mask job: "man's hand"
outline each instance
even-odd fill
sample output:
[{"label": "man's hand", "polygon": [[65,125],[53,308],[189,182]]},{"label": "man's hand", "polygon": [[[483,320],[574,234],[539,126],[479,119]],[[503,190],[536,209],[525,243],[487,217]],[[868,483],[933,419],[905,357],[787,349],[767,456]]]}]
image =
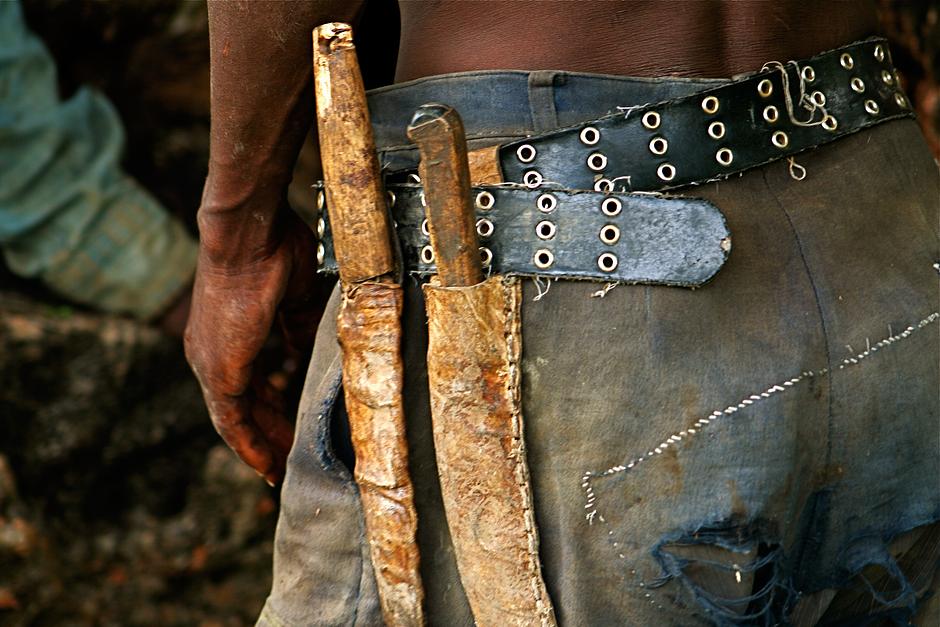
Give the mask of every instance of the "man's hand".
[{"label": "man's hand", "polygon": [[316,279],[316,246],[310,230],[287,207],[283,199],[299,149],[311,125],[314,109],[312,82],[312,29],[323,22],[354,20],[362,0],[327,0],[315,2],[209,2],[212,121],[209,172],[199,213],[200,250],[189,321],[185,336],[186,354],[200,383],[215,427],[237,454],[272,484],[281,479],[292,440],[292,428],[283,411],[284,403],[279,393],[253,366],[277,316],[290,345],[304,351],[310,346],[326,297],[327,284]]},{"label": "man's hand", "polygon": [[284,234],[265,255],[239,265],[220,264],[212,259],[207,246],[201,248],[194,289],[192,310],[185,334],[186,355],[201,385],[214,426],[229,446],[272,485],[282,479],[293,436],[293,427],[283,413],[284,402],[277,390],[252,367],[270,333],[276,316],[290,345],[304,353],[309,349],[322,310],[324,288],[316,277],[315,242],[308,227],[287,210],[281,214],[288,223],[277,230]]}]

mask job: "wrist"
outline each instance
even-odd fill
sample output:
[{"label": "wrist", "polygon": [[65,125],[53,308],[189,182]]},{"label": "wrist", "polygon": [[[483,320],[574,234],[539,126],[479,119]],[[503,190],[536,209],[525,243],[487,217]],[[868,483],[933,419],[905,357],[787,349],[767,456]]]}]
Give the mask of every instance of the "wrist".
[{"label": "wrist", "polygon": [[245,198],[235,202],[230,191],[216,196],[207,189],[197,215],[200,260],[213,266],[230,268],[250,266],[267,258],[278,248],[281,239],[280,226],[284,195]]}]

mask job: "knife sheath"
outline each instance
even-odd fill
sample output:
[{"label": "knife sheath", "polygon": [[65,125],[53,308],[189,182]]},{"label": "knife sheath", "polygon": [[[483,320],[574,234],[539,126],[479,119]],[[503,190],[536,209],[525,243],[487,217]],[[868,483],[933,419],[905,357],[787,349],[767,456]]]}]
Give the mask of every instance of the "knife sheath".
[{"label": "knife sheath", "polygon": [[519,385],[521,345],[520,318],[521,287],[517,279],[494,277],[469,287],[444,287],[435,279],[424,287],[429,328],[428,372],[435,448],[445,511],[455,550],[460,577],[477,624],[483,627],[502,625],[555,625],[553,607],[542,578],[523,430]]}]

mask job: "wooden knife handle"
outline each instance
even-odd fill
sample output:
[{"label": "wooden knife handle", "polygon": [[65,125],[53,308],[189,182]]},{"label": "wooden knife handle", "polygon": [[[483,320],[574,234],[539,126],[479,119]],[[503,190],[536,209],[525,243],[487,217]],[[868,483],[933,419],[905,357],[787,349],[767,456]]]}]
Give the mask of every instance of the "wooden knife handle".
[{"label": "wooden knife handle", "polygon": [[362,79],[349,24],[329,23],[317,27],[313,32],[314,77],[319,138],[327,205],[340,277],[347,284],[375,278],[395,271],[395,257],[392,247],[392,233]]},{"label": "wooden knife handle", "polygon": [[470,194],[470,178],[465,135],[461,119],[453,108],[438,104],[425,104],[417,110],[407,130],[408,137],[418,146],[421,158],[419,171],[424,189],[427,220],[439,278],[443,286],[468,286],[480,283],[484,278],[476,232],[476,221]]}]

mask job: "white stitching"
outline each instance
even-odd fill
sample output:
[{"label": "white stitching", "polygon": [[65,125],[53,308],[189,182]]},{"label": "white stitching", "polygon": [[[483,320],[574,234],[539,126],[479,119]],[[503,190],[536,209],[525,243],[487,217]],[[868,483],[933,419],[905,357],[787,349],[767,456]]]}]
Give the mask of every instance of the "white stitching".
[{"label": "white stitching", "polygon": [[505,332],[508,365],[507,374],[507,390],[511,404],[512,416],[511,420],[514,444],[511,455],[515,458],[515,478],[521,496],[524,513],[524,522],[527,539],[528,565],[530,576],[530,583],[535,601],[536,608],[543,626],[553,625],[551,606],[546,605],[543,598],[538,549],[539,543],[532,504],[521,413],[520,384],[520,372],[518,364],[519,348],[515,344],[515,339],[518,335],[519,321],[517,314],[521,295],[518,282],[512,278],[501,282],[504,291],[505,313]]},{"label": "white stitching", "polygon": [[[643,461],[663,452],[677,435],[688,434],[693,436],[696,432],[692,427],[669,437],[644,455],[636,458],[623,465],[614,466],[602,472],[586,471],[582,477],[581,485],[586,495],[586,520],[592,525],[597,512],[596,497],[591,482],[594,478],[604,478],[630,470]],[[794,377],[773,385],[757,395],[752,395],[738,403],[713,412],[705,418],[701,418],[694,423],[694,427],[704,427],[724,415],[731,415],[748,406],[791,388],[798,383],[810,378],[827,376],[830,372],[829,367],[816,371],[805,371]],[[914,325],[909,326],[903,331],[895,335],[889,330],[890,335],[872,346],[866,339],[868,349],[844,360],[837,366],[840,370],[859,363],[881,349],[908,337],[916,331],[940,319],[940,312],[934,312]],[[603,516],[598,517],[603,522]]]}]

